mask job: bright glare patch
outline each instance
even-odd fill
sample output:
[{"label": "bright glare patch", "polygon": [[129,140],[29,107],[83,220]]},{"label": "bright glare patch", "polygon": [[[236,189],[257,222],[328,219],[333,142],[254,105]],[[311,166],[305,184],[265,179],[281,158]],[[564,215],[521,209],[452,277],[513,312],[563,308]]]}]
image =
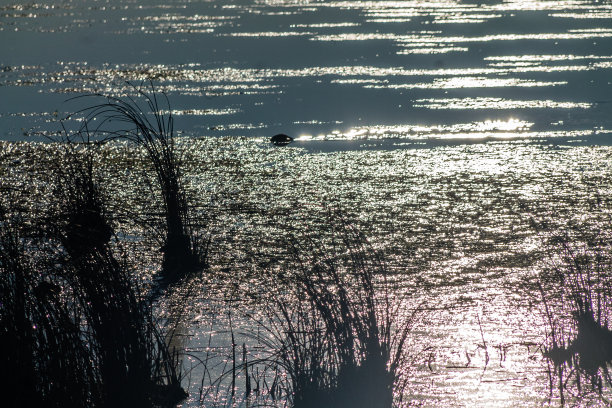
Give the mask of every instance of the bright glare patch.
[{"label": "bright glare patch", "polygon": [[226,34],[220,34],[220,36],[239,37],[279,37],[302,36],[310,36],[315,34],[311,32],[307,32],[288,31],[284,32],[237,32]]},{"label": "bright glare patch", "polygon": [[470,49],[466,47],[416,47],[414,48],[409,48],[401,50],[396,53],[399,55],[422,54],[444,54],[452,52],[466,52]]},{"label": "bright glare patch", "polygon": [[[470,123],[462,123],[451,125],[399,125],[385,126],[381,125],[357,127],[352,128],[345,132],[336,130],[326,135],[320,135],[315,139],[325,140],[383,139],[394,138],[421,139],[425,138],[442,139],[455,139],[459,138],[480,139],[491,137],[504,139],[525,136],[534,123],[514,118],[506,120],[488,120]],[[536,134],[531,132],[531,136]]]},{"label": "bright glare patch", "polygon": [[172,115],[177,116],[181,116],[185,115],[192,116],[209,116],[230,115],[241,112],[239,109],[186,109],[184,110],[172,110]]},{"label": "bright glare patch", "polygon": [[451,77],[453,78],[436,79],[431,83],[401,84],[369,84],[364,86],[365,88],[392,89],[450,89],[473,88],[517,87],[538,87],[564,85],[568,83],[565,81],[548,82],[542,81],[524,80],[516,78],[497,78],[475,77]]},{"label": "bright glare patch", "polygon": [[379,125],[355,127],[345,131],[336,130],[328,134],[319,134],[315,136],[308,134],[299,136],[296,140],[306,141],[311,140],[331,140],[336,141],[401,139],[415,142],[421,140],[451,140],[455,139],[474,140],[481,140],[485,139],[498,140],[552,138],[567,137],[574,138],[609,132],[608,130],[595,131],[591,130],[581,130],[569,131],[565,130],[553,131],[531,131],[534,123],[510,117],[508,120],[490,120],[468,123],[461,123],[450,125],[413,125],[409,124],[403,125]]},{"label": "bright glare patch", "polygon": [[536,62],[563,61],[588,60],[605,59],[612,59],[612,56],[583,55],[561,54],[554,54],[552,55],[520,55],[498,56],[492,56],[483,58],[486,61],[521,62]]},{"label": "bright glare patch", "polygon": [[420,99],[416,100],[415,107],[420,107],[430,109],[463,109],[467,110],[486,109],[506,110],[511,109],[587,109],[593,106],[589,103],[571,102],[564,102],[549,100],[510,100],[502,98],[492,98],[480,97],[478,98],[468,98]]},{"label": "bright glare patch", "polygon": [[343,22],[341,23],[334,23],[300,24],[291,24],[290,27],[293,28],[327,28],[348,27],[352,27],[359,26],[359,23]]}]

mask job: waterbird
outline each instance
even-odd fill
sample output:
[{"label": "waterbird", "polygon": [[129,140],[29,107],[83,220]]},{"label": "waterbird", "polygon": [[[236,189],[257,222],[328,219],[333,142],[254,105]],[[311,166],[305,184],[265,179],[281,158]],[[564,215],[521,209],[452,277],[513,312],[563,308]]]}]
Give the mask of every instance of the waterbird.
[{"label": "waterbird", "polygon": [[277,134],[275,135],[270,139],[272,143],[278,146],[284,146],[290,143],[294,140],[293,138],[285,134],[280,133],[282,134]]}]

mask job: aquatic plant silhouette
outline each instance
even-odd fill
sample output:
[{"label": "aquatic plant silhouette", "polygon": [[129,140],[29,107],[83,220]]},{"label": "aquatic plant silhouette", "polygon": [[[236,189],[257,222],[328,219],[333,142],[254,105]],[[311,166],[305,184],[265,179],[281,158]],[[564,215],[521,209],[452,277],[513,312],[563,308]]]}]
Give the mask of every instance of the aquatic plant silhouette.
[{"label": "aquatic plant silhouette", "polygon": [[544,311],[548,328],[548,336],[544,348],[544,354],[554,366],[549,372],[551,390],[555,387],[563,404],[569,387],[575,386],[574,394],[581,396],[594,392],[605,401],[604,387],[612,387],[612,378],[608,369],[612,361],[612,331],[609,326],[612,315],[610,304],[612,297],[612,241],[607,230],[600,230],[596,228],[579,228],[575,228],[549,238],[549,252],[559,254],[539,276],[537,285],[544,305]]},{"label": "aquatic plant silhouette", "polygon": [[49,203],[46,215],[30,214],[16,215],[6,210],[0,211],[0,302],[1,335],[3,350],[18,350],[3,358],[6,367],[13,368],[19,375],[1,385],[14,386],[13,390],[6,390],[17,406],[91,406],[96,407],[171,406],[185,396],[177,369],[177,358],[168,348],[163,335],[153,318],[151,305],[142,297],[126,263],[116,258],[111,243],[113,231],[104,208],[104,199],[94,176],[92,145],[60,144],[61,160],[55,170],[54,203]]},{"label": "aquatic plant silhouette", "polygon": [[[182,176],[181,161],[175,147],[174,119],[168,98],[164,93],[158,93],[151,81],[147,93],[142,83],[138,86],[128,83],[143,102],[139,103],[137,99],[129,96],[123,99],[99,94],[85,96],[103,98],[105,102],[93,105],[78,111],[77,114],[85,114],[85,127],[90,130],[95,138],[104,140],[119,139],[127,140],[144,149],[146,155],[153,167],[160,189],[164,207],[165,231],[162,248],[163,256],[162,270],[165,284],[173,284],[188,274],[206,266],[209,241],[200,241],[191,230],[189,212]],[[97,120],[95,127],[90,126]]]},{"label": "aquatic plant silhouette", "polygon": [[30,243],[24,235],[25,221],[18,215],[9,215],[8,209],[0,209],[0,345],[2,349],[0,356],[3,369],[0,374],[0,389],[5,406],[45,406],[54,407],[99,405],[100,395],[95,386],[96,374],[92,366],[88,364],[89,353],[82,341],[79,328],[69,306],[61,296],[61,288],[56,280],[52,280],[52,272],[40,267],[28,247]]},{"label": "aquatic plant silhouette", "polygon": [[405,347],[416,312],[407,313],[402,297],[393,298],[387,270],[381,255],[370,246],[365,237],[337,214],[330,214],[329,238],[302,237],[289,242],[286,257],[281,265],[271,265],[265,273],[268,291],[266,318],[259,321],[259,327],[265,335],[256,338],[277,352],[271,359],[289,375],[290,382],[285,391],[293,406],[299,408],[326,406],[332,407],[390,407],[401,403],[408,367]]}]

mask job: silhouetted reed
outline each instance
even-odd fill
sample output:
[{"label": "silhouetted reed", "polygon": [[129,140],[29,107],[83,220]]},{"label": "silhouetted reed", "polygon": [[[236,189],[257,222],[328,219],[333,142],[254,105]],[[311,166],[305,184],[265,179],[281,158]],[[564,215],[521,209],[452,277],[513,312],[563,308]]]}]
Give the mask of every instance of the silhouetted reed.
[{"label": "silhouetted reed", "polygon": [[608,230],[590,229],[573,229],[549,239],[550,251],[559,255],[552,260],[550,266],[540,274],[538,285],[543,302],[549,332],[545,347],[544,354],[553,364],[555,368],[551,372],[551,387],[558,390],[562,403],[565,399],[565,393],[570,385],[576,386],[575,390],[579,395],[594,391],[603,398],[604,387],[612,387],[612,379],[608,367],[612,362],[612,333],[610,329],[612,290],[612,242]]},{"label": "silhouetted reed", "polygon": [[[16,405],[118,407],[170,406],[186,396],[180,385],[177,356],[170,350],[152,315],[152,307],[141,295],[126,263],[116,258],[112,240],[113,230],[104,209],[104,199],[95,178],[91,145],[68,143],[61,145],[62,156],[61,165],[53,169],[55,176],[54,198],[43,220],[32,219],[19,223],[5,211],[0,212],[0,249],[2,342],[6,350],[15,349],[4,363],[19,373],[14,390],[3,390],[15,396]],[[14,385],[9,381],[1,385]]]},{"label": "silhouetted reed", "polygon": [[[279,266],[267,268],[267,290],[271,291],[268,300],[267,317],[258,323],[267,334],[257,338],[276,352],[273,359],[289,375],[290,383],[285,392],[295,407],[390,407],[400,403],[404,391],[407,365],[405,348],[414,314],[404,309],[405,303],[397,292],[392,293],[387,269],[379,253],[373,249],[362,234],[343,220],[330,223],[330,231],[322,232],[320,237],[308,237],[288,243],[288,259]],[[329,217],[339,219],[336,213]]]},{"label": "silhouetted reed", "polygon": [[99,406],[102,400],[94,367],[89,362],[89,351],[82,340],[78,317],[63,294],[60,284],[61,280],[54,271],[39,265],[43,260],[33,256],[31,247],[37,244],[23,235],[24,221],[18,216],[13,216],[0,209],[0,341],[2,364],[0,387],[5,406],[42,406],[55,407],[78,406]]},{"label": "silhouetted reed", "polygon": [[[191,230],[188,205],[183,184],[181,161],[175,147],[174,121],[170,105],[166,95],[158,92],[150,82],[150,92],[143,91],[143,86],[135,86],[130,84],[140,100],[128,96],[123,99],[99,94],[87,96],[104,98],[105,102],[91,106],[76,113],[85,113],[85,126],[89,127],[95,139],[124,139],[144,149],[146,155],[153,167],[163,200],[165,225],[164,243],[161,249],[164,254],[162,268],[165,283],[174,283],[186,275],[205,266],[209,243],[198,241]],[[91,127],[96,119],[96,127]]]}]

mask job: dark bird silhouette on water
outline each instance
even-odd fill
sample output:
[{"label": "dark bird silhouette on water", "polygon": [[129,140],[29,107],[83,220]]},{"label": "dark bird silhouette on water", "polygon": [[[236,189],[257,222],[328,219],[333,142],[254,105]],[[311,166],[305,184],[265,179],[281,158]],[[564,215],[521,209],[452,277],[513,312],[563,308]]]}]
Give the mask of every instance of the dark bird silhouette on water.
[{"label": "dark bird silhouette on water", "polygon": [[294,139],[291,137],[285,134],[280,133],[270,138],[271,142],[277,146],[283,146],[287,145],[293,141]]}]

